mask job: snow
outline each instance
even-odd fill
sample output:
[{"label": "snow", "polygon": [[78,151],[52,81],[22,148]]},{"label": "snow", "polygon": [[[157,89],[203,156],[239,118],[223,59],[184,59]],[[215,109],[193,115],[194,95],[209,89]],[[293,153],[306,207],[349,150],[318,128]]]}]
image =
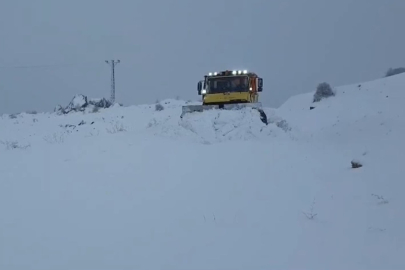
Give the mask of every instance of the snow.
[{"label": "snow", "polygon": [[[405,125],[404,121],[405,73],[365,83],[336,87],[336,96],[312,103],[313,92],[293,97],[278,109],[265,108],[270,125],[263,124],[257,111],[250,109],[230,112],[216,110],[192,114],[180,119],[181,106],[188,102],[177,100],[161,100],[164,110],[155,112],[155,105],[101,108],[97,113],[89,110],[61,115],[55,113],[19,114],[14,119],[5,114],[0,119],[0,269],[15,269],[403,269],[405,265],[403,255],[405,251],[403,178],[405,170],[403,163]],[[351,161],[359,161],[364,167],[352,169]]]}]

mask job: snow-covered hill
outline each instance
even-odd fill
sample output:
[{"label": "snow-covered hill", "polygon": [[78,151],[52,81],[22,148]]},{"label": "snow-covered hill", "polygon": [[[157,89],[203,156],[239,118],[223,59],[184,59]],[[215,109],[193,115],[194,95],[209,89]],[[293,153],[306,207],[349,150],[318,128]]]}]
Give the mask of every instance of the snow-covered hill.
[{"label": "snow-covered hill", "polygon": [[[267,126],[260,121],[258,112],[249,109],[238,111],[213,111],[191,114],[180,120],[182,101],[172,100],[163,101],[164,110],[155,110],[155,105],[101,108],[97,111],[74,112],[60,115],[56,113],[4,115],[0,119],[0,268],[9,269],[399,269],[405,268],[405,260],[402,255],[405,251],[403,181],[405,170],[402,164],[405,145],[402,141],[405,131],[404,119],[405,75],[401,74],[375,81],[336,88],[336,96],[312,104],[313,93],[292,97],[279,109],[265,109],[271,124]],[[364,166],[353,170],[351,162],[355,158]]]}]

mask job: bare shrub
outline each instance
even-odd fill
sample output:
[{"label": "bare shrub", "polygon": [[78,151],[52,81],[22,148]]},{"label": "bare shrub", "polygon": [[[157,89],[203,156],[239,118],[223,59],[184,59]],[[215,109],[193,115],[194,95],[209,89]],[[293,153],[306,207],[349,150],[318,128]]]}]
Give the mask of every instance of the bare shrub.
[{"label": "bare shrub", "polygon": [[157,125],[157,121],[154,117],[152,120],[151,119],[147,125],[147,128],[151,128],[152,126],[156,126]]},{"label": "bare shrub", "polygon": [[387,77],[403,73],[405,73],[405,69],[404,67],[400,67],[398,68],[390,68],[386,73],[385,77]]},{"label": "bare shrub", "polygon": [[64,139],[64,135],[62,132],[61,134],[53,133],[52,136],[51,136],[48,135],[44,137],[44,140],[47,142],[52,144],[57,143],[63,143],[65,138]]},{"label": "bare shrub", "polygon": [[1,144],[5,145],[7,150],[16,149],[25,149],[31,146],[30,144],[25,145],[21,145],[16,141],[0,141]]},{"label": "bare shrub", "polygon": [[97,130],[95,131],[90,131],[88,136],[86,137],[89,137],[98,136],[100,132]]},{"label": "bare shrub", "polygon": [[361,161],[356,160],[352,160],[351,162],[352,168],[359,168],[363,166],[360,162]]},{"label": "bare shrub", "polygon": [[310,212],[303,212],[306,217],[311,220],[315,218],[316,215],[317,217],[317,213],[314,213],[315,197],[311,205]]},{"label": "bare shrub", "polygon": [[126,130],[123,124],[117,121],[115,122],[114,123],[111,128],[107,128],[107,132],[111,134],[114,134],[120,132],[125,132]]},{"label": "bare shrub", "polygon": [[374,227],[370,226],[369,228],[368,226],[368,230],[374,232],[372,231],[377,232],[383,232],[387,230],[384,228]]},{"label": "bare shrub", "polygon": [[313,98],[313,102],[318,102],[323,99],[326,98],[333,96],[335,96],[335,94],[331,87],[328,83],[324,82],[325,83],[320,83],[317,88]]},{"label": "bare shrub", "polygon": [[286,120],[282,120],[276,123],[277,128],[278,127],[285,131],[285,132],[290,131],[291,131],[291,127],[288,124]]},{"label": "bare shrub", "polygon": [[160,111],[164,110],[164,106],[162,104],[158,103],[156,103],[155,106],[155,111]]},{"label": "bare shrub", "polygon": [[384,204],[388,204],[388,200],[384,199],[384,197],[379,195],[373,194],[370,195],[373,196],[377,198],[378,202],[379,205]]}]

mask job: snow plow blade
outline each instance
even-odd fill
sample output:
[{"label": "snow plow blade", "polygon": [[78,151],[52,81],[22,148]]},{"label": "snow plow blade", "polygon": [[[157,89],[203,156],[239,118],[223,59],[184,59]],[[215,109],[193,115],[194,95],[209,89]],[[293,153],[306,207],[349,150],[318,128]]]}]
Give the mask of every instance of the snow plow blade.
[{"label": "snow plow blade", "polygon": [[239,103],[235,104],[231,104],[211,105],[193,105],[183,106],[182,109],[182,113],[180,117],[181,119],[186,114],[196,112],[202,112],[208,110],[216,109],[233,110],[239,110],[245,108],[252,108],[258,110],[260,114],[261,121],[267,125],[268,124],[267,119],[267,117],[264,111],[263,111],[261,103]]}]

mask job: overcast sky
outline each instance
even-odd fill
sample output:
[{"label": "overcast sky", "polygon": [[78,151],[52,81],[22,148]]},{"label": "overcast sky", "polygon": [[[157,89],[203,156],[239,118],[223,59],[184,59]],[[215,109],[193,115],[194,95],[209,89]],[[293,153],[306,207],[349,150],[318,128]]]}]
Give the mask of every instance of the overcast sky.
[{"label": "overcast sky", "polygon": [[93,97],[110,97],[110,68],[104,61],[108,59],[120,59],[121,63],[116,67],[116,99],[125,105],[151,103],[156,100],[179,96],[183,99],[198,100],[196,88],[197,82],[208,72],[229,69],[249,69],[259,74],[264,80],[264,91],[260,99],[265,105],[277,107],[292,95],[314,91],[318,83],[325,81],[335,86],[375,79],[383,76],[388,67],[405,66],[405,0],[243,0],[125,0],[1,0],[0,8],[0,113],[11,113],[29,110],[50,111],[58,104],[67,105],[74,95],[80,93]]}]

